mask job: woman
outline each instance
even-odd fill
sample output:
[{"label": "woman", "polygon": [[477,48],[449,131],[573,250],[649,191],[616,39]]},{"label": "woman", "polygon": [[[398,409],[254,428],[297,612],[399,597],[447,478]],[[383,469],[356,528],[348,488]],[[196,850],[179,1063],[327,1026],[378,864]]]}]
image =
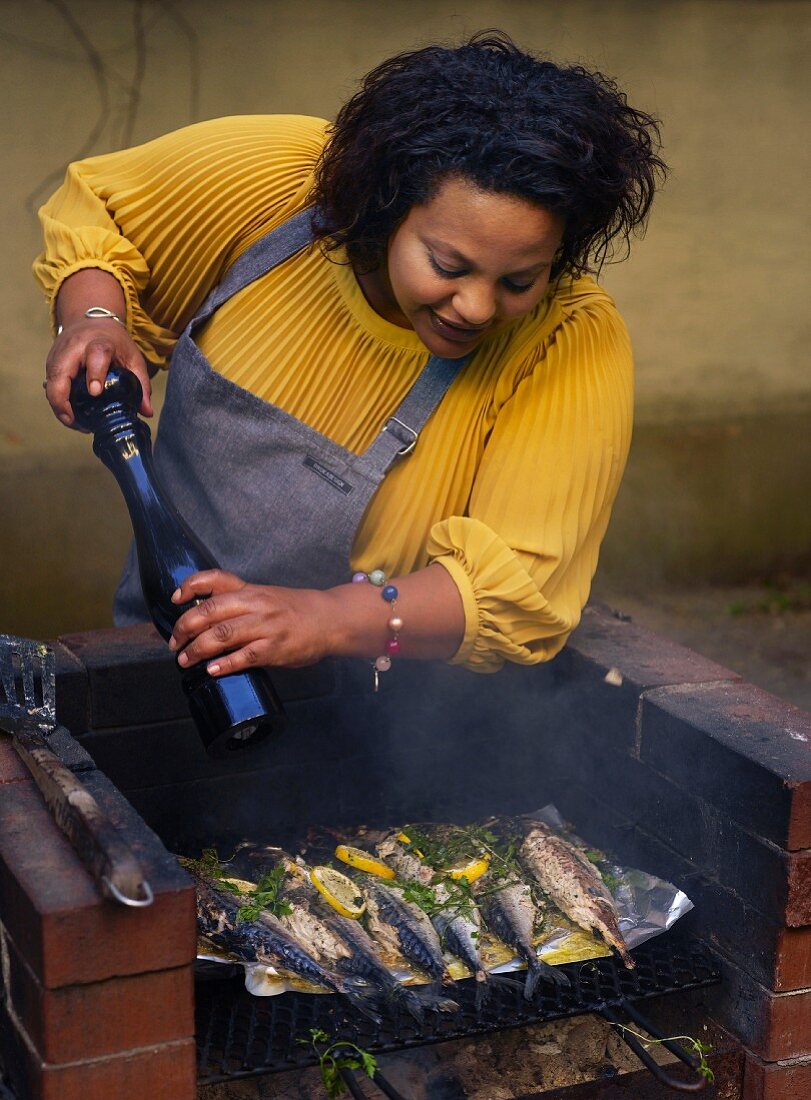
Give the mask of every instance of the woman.
[{"label": "woman", "polygon": [[[450,659],[479,671],[494,671],[506,660],[532,664],[555,655],[579,620],[628,451],[632,394],[630,348],[614,304],[585,272],[645,222],[658,175],[657,127],[601,75],[535,60],[499,34],[482,34],[458,48],[431,47],[393,57],[371,72],[331,128],[319,120],[285,116],[221,119],[71,167],[64,185],[41,211],[47,248],[35,267],[60,329],[47,361],[46,394],[60,420],[71,426],[70,382],[85,367],[90,391],[98,393],[112,361],[136,372],[144,388],[143,414],[150,416],[149,376],[174,351],[155,459],[177,507],[226,570],[191,575],[174,596],[179,605],[206,596],[179,619],[171,644],[181,665],[204,661],[214,676],[256,665],[304,665],[331,654],[369,657],[384,672],[394,656]],[[117,622],[144,618],[132,555],[117,596]]]}]

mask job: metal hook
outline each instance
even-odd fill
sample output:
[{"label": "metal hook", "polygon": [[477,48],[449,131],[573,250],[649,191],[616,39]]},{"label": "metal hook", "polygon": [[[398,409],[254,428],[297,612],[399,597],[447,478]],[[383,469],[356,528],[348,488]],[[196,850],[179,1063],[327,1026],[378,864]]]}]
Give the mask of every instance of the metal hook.
[{"label": "metal hook", "polygon": [[132,898],[122,893],[119,889],[107,876],[102,876],[102,883],[105,889],[114,900],[125,906],[139,908],[146,907],[152,904],[154,899],[154,895],[149,883],[145,880],[141,880],[140,887],[144,894],[144,898]]}]

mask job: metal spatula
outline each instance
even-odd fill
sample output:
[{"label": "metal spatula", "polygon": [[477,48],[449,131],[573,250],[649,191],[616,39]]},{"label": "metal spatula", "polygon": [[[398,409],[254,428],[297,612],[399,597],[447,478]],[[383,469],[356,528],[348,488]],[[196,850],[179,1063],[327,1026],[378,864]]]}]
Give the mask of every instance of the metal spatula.
[{"label": "metal spatula", "polygon": [[0,730],[12,735],[14,747],[28,768],[56,822],[68,838],[104,896],[128,906],[141,907],[152,904],[153,894],[138,860],[93,796],[50,748],[46,737],[56,726],[55,695],[55,663],[53,651],[43,644],[26,639],[0,634]]}]

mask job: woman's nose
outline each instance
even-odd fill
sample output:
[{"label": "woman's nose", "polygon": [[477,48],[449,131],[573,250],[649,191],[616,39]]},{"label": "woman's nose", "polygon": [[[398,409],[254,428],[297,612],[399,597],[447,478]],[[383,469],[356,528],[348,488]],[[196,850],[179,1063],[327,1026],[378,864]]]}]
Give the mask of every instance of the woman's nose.
[{"label": "woman's nose", "polygon": [[493,319],[496,311],[496,301],[494,289],[484,281],[476,280],[458,288],[454,301],[454,307],[461,320],[473,327],[478,327],[486,324]]}]

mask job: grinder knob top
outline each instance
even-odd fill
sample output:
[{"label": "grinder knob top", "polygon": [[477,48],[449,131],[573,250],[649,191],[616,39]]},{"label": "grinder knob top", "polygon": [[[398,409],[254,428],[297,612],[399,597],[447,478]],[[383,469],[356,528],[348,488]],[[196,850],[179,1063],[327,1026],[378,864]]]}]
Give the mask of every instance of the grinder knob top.
[{"label": "grinder knob top", "polygon": [[102,393],[97,396],[91,395],[87,388],[86,372],[83,372],[74,379],[71,389],[71,403],[77,423],[81,427],[94,432],[107,423],[110,411],[114,408],[136,415],[141,403],[142,397],[142,388],[138,377],[132,372],[123,368],[111,366],[106,377]]}]

